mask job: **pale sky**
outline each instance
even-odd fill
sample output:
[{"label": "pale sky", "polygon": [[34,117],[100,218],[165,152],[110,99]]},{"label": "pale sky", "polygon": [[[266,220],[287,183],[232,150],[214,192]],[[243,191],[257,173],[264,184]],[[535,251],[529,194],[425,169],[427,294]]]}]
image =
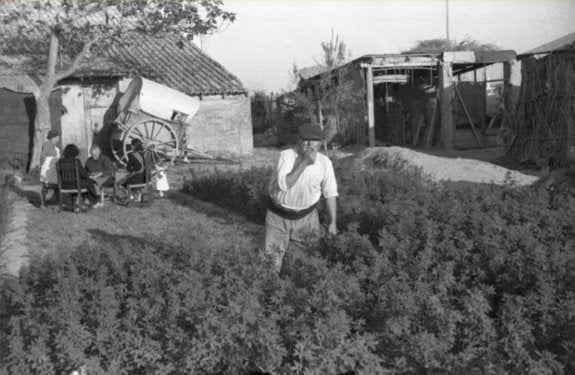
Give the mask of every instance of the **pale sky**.
[{"label": "pale sky", "polygon": [[[320,41],[329,41],[332,28],[346,43],[353,59],[369,54],[397,53],[410,48],[419,40],[446,38],[446,0],[358,0],[313,0],[224,0],[224,9],[235,12],[238,20],[223,30],[203,39],[204,50],[239,78],[248,90],[280,91],[290,88],[290,71],[295,62],[299,68],[314,65],[321,59]],[[518,54],[575,31],[575,0],[448,0],[450,37],[459,42],[467,36],[483,43],[493,43],[504,49],[514,49]]]}]

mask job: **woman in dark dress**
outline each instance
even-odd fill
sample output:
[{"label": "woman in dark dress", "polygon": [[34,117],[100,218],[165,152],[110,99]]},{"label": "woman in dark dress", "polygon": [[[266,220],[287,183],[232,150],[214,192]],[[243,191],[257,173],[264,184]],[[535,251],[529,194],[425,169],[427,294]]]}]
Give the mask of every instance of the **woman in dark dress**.
[{"label": "woman in dark dress", "polygon": [[130,173],[126,179],[122,183],[123,186],[139,184],[145,183],[145,160],[143,150],[143,142],[139,139],[133,139],[131,142],[133,152],[129,154],[126,169]]},{"label": "woman in dark dress", "polygon": [[[88,200],[92,206],[97,207],[98,197],[95,181],[91,179],[88,173],[82,165],[81,161],[77,157],[79,154],[79,150],[77,146],[73,144],[68,144],[64,149],[62,155],[63,156],[58,162],[58,166],[72,166],[77,165],[80,179],[80,187],[88,190]],[[76,181],[62,181],[62,189],[71,189],[76,188]]]},{"label": "woman in dark dress", "polygon": [[[133,139],[131,142],[133,152],[128,155],[128,161],[125,169],[130,173],[117,183],[122,186],[127,194],[128,192],[124,189],[129,185],[146,184],[146,164],[143,149],[143,142],[139,139]],[[141,189],[133,189],[130,193],[134,193],[135,196],[129,195],[129,199],[140,203],[142,199],[142,194]],[[119,191],[123,191],[120,188]]]}]

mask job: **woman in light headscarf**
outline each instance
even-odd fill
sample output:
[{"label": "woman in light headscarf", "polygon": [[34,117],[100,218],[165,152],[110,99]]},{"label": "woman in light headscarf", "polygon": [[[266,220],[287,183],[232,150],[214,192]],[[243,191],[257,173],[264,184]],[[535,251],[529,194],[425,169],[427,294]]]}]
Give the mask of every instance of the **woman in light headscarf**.
[{"label": "woman in light headscarf", "polygon": [[47,135],[47,141],[43,143],[40,158],[40,180],[45,183],[52,184],[57,184],[56,163],[60,157],[60,150],[57,145],[60,140],[60,133],[56,130],[50,130]]}]

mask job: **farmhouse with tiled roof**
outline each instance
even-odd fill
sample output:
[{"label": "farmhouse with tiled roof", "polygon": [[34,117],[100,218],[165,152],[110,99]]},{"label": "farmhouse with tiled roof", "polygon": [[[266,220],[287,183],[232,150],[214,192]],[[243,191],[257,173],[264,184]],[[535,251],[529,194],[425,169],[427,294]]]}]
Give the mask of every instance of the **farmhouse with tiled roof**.
[{"label": "farmhouse with tiled roof", "polygon": [[[175,36],[167,36],[160,39],[134,34],[126,38],[124,45],[112,47],[105,56],[93,56],[83,63],[78,71],[71,77],[59,82],[60,90],[55,91],[51,100],[53,128],[60,128],[62,132],[62,144],[75,143],[81,148],[83,157],[92,143],[98,144],[105,150],[109,149],[110,123],[115,118],[118,100],[134,77],[140,76],[192,96],[200,97],[200,107],[195,116],[188,121],[188,144],[193,149],[218,155],[239,155],[253,152],[253,147],[250,102],[245,89],[239,79],[193,44]],[[28,128],[33,122],[33,112],[30,108],[31,86],[44,74],[46,56],[0,56],[0,83],[2,90],[1,101],[3,114],[8,111],[12,114],[2,120],[2,133],[12,134],[13,141],[3,147],[3,153],[28,153]]]}]

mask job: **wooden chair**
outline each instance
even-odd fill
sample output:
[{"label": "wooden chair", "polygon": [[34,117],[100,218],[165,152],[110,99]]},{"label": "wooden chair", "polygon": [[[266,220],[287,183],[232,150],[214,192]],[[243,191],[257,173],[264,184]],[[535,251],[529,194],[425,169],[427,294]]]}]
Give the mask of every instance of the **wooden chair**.
[{"label": "wooden chair", "polygon": [[42,182],[40,193],[41,206],[40,206],[43,210],[45,207],[46,199],[46,195],[49,189],[50,190],[54,190],[54,191],[58,190],[58,185],[57,183],[53,184],[55,183]]},{"label": "wooden chair", "polygon": [[[75,212],[79,212],[82,208],[82,194],[89,193],[87,189],[81,187],[80,176],[78,166],[75,162],[73,165],[62,165],[59,161],[57,164],[57,172],[58,182],[59,198],[60,210],[64,210],[66,207],[64,200],[64,195],[70,195],[72,199],[72,207]],[[65,184],[73,183],[75,187],[63,189],[62,185]]]},{"label": "wooden chair", "polygon": [[116,163],[112,163],[113,167],[112,178],[111,183],[112,181],[112,186],[101,186],[100,189],[100,202],[104,202],[106,196],[110,196],[112,200],[115,204],[116,200],[116,190],[117,186],[116,183],[117,179],[116,178],[116,174],[118,167]]},{"label": "wooden chair", "polygon": [[136,202],[136,204],[148,206],[152,204],[153,202],[152,174],[152,165],[150,158],[146,153],[144,162],[145,164],[144,183],[138,184],[132,184],[126,185],[126,187],[130,196],[134,196],[134,190],[140,190],[143,198],[144,193],[147,199],[143,202]]}]

